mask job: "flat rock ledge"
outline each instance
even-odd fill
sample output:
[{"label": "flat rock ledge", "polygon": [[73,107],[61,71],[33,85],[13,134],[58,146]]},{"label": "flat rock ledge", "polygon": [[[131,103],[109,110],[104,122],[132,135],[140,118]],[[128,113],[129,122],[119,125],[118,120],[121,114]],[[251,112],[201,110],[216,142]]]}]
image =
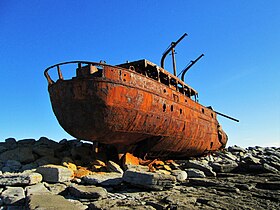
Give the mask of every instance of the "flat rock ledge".
[{"label": "flat rock ledge", "polygon": [[128,164],[119,165],[116,160],[105,152],[96,154],[94,149],[94,145],[76,140],[64,140],[57,142],[42,136],[39,140],[31,139],[18,140],[10,138],[0,143],[0,209],[130,209],[280,209],[280,148],[272,147],[257,147],[242,148],[238,146],[233,146],[204,157],[170,161],[153,161],[149,166],[133,164],[138,160],[132,159]]}]

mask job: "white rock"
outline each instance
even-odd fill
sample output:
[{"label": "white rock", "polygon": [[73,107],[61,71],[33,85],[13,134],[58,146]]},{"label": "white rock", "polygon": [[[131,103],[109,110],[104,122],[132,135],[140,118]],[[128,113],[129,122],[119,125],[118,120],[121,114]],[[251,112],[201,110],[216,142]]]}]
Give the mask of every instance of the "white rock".
[{"label": "white rock", "polygon": [[160,173],[156,173],[140,171],[130,169],[124,172],[123,179],[126,182],[136,186],[148,189],[161,190],[165,189],[166,188],[171,188],[175,185],[176,179],[174,176]]},{"label": "white rock", "polygon": [[99,184],[103,186],[114,186],[119,185],[122,181],[122,174],[114,172],[110,172],[112,173],[97,173],[90,175],[82,177],[82,182],[88,184],[94,185]]},{"label": "white rock", "polygon": [[34,173],[15,173],[17,174],[12,173],[0,175],[0,185],[5,186],[11,186],[30,185],[38,183],[42,181],[42,175],[38,173],[32,172]]},{"label": "white rock", "polygon": [[188,176],[187,172],[182,170],[173,170],[172,169],[171,174],[176,177],[176,180],[181,182],[186,180]]},{"label": "white rock", "polygon": [[43,177],[43,181],[54,183],[61,182],[66,182],[70,181],[73,177],[73,171],[65,167],[58,165],[45,165],[37,168],[36,172],[40,173]]},{"label": "white rock", "polygon": [[20,205],[24,204],[25,200],[25,196],[24,189],[21,187],[7,187],[6,190],[3,191],[1,195],[2,200],[4,204],[9,205]]},{"label": "white rock", "polygon": [[75,197],[80,198],[91,199],[95,200],[100,199],[107,198],[108,193],[107,192],[104,188],[100,187],[92,186],[86,186],[74,184],[73,184],[68,187],[70,194],[74,196]]},{"label": "white rock", "polygon": [[200,169],[196,169],[190,168],[191,169],[186,169],[187,175],[188,173],[188,178],[204,178],[206,177],[203,171],[199,170]]},{"label": "white rock", "polygon": [[50,191],[45,187],[43,183],[39,183],[35,185],[27,186],[25,189],[27,197],[28,196],[36,194],[43,194],[50,193]]}]

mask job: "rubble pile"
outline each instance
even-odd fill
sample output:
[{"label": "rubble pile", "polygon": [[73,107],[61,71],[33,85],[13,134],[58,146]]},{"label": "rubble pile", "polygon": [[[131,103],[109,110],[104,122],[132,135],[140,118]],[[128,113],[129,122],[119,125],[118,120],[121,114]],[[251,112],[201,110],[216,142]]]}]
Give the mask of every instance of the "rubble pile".
[{"label": "rubble pile", "polygon": [[57,142],[42,136],[39,140],[31,139],[17,140],[10,138],[0,143],[0,205],[4,209],[14,208],[19,209],[136,209],[233,209],[280,209],[280,148],[270,147],[250,147],[246,149],[237,146],[233,146],[204,157],[194,158],[183,160],[142,160],[128,153],[119,160],[118,155],[110,146],[104,149],[97,148],[95,144],[87,143],[76,140],[64,140]]}]

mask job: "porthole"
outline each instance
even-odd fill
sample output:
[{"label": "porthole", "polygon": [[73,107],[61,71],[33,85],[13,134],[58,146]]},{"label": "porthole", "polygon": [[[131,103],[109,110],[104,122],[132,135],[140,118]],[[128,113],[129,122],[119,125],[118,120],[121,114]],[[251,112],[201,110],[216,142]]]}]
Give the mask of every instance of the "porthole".
[{"label": "porthole", "polygon": [[166,93],[166,89],[164,89],[163,92]]}]

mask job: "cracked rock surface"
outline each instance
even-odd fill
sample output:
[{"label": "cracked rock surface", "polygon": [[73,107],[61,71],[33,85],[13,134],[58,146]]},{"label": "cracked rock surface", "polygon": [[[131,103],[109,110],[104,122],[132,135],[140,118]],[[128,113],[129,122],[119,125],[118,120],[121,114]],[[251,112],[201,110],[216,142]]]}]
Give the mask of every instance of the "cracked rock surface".
[{"label": "cracked rock surface", "polygon": [[92,144],[87,143],[76,140],[64,140],[57,142],[42,136],[39,140],[31,139],[17,140],[10,138],[0,143],[0,209],[130,209],[280,209],[280,148],[272,147],[257,147],[242,148],[238,146],[233,146],[204,157],[183,160],[163,161],[157,160],[147,165],[122,164],[104,153],[96,153]]}]

